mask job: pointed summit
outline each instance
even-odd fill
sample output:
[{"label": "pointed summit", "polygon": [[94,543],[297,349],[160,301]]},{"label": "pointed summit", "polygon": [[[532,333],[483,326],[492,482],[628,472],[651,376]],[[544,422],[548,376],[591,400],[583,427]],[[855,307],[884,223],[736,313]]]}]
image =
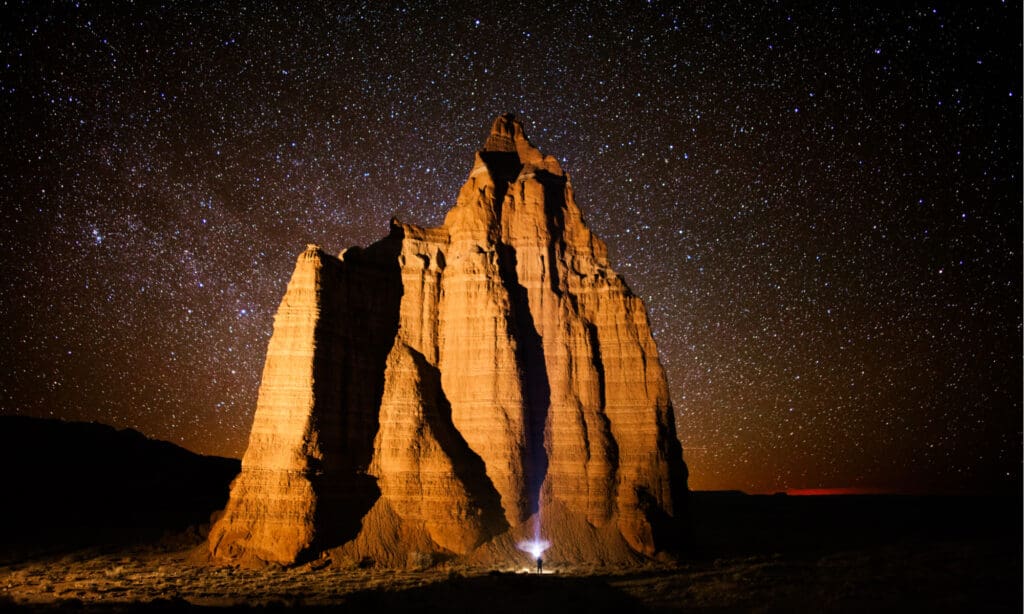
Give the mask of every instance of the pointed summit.
[{"label": "pointed summit", "polygon": [[[508,112],[497,117],[494,121],[481,153],[484,160],[491,167],[492,175],[510,181],[525,167],[530,167],[531,170],[539,168],[557,175],[563,174],[561,168],[554,156],[545,156],[532,144],[526,136],[521,123],[516,118],[515,114]],[[505,177],[513,167],[515,170],[510,177]]]},{"label": "pointed summit", "polygon": [[496,118],[492,125],[490,132],[482,151],[497,152],[517,152],[517,140],[527,141],[520,124],[513,113],[504,113]]}]

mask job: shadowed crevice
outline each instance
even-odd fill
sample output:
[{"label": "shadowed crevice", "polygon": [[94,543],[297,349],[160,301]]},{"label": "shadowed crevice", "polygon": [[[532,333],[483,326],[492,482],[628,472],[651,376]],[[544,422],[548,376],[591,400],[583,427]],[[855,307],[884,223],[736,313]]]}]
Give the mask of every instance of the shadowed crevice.
[{"label": "shadowed crevice", "polygon": [[672,515],[664,527],[656,527],[652,521],[652,527],[656,532],[655,537],[661,532],[665,539],[666,549],[683,551],[692,549],[694,541],[690,511],[690,495],[688,485],[688,468],[684,460],[682,448],[678,438],[675,423],[675,411],[670,403],[664,411],[665,419],[658,421],[658,440],[667,463],[669,483],[672,495]]},{"label": "shadowed crevice", "polygon": [[546,260],[548,268],[548,276],[551,289],[558,295],[562,294],[559,284],[560,278],[557,263],[565,261],[565,254],[566,242],[564,238],[566,201],[565,196],[566,177],[562,175],[556,175],[544,170],[536,170],[533,177],[543,186],[545,220],[549,237],[547,248],[548,252]]},{"label": "shadowed crevice", "polygon": [[494,185],[494,205],[499,227],[503,203],[511,182],[515,181],[523,167],[517,153],[501,151],[480,151],[480,157],[486,166]]},{"label": "shadowed crevice", "polygon": [[595,413],[598,421],[599,435],[605,444],[605,449],[610,470],[609,483],[613,485],[613,491],[607,500],[608,506],[606,511],[610,515],[614,507],[614,503],[617,498],[617,492],[619,465],[619,450],[617,442],[612,432],[611,423],[605,410],[606,404],[606,381],[605,368],[601,353],[601,347],[596,326],[590,322],[582,320],[587,332],[594,368],[598,378],[599,400],[599,408]]},{"label": "shadowed crevice", "polygon": [[471,503],[481,510],[483,524],[489,537],[501,533],[508,528],[498,491],[487,474],[485,465],[481,457],[472,450],[453,423],[451,406],[443,391],[439,369],[428,362],[421,353],[411,348],[406,348],[414,361],[424,395],[422,410],[425,422],[445,454],[451,461],[455,476],[465,487]]},{"label": "shadowed crevice", "polygon": [[530,310],[527,290],[518,281],[516,252],[510,245],[498,244],[501,278],[510,299],[512,325],[518,342],[516,348],[521,382],[525,403],[525,418],[527,429],[525,460],[528,514],[535,514],[539,508],[541,489],[547,474],[548,460],[545,444],[545,430],[550,404],[550,389],[542,339],[537,330]]},{"label": "shadowed crevice", "polygon": [[503,184],[514,181],[519,174],[523,167],[518,154],[514,151],[489,151],[485,150],[480,152],[480,157],[487,167],[488,171],[496,185]]},{"label": "shadowed crevice", "polygon": [[354,248],[346,251],[342,260],[324,255],[319,292],[320,316],[315,333],[313,431],[317,433],[318,460],[311,461],[309,478],[316,496],[314,519],[316,540],[309,550],[313,552],[331,548],[354,538],[361,528],[361,520],[381,495],[376,479],[366,473],[372,456],[374,439],[379,428],[379,409],[383,393],[386,361],[397,333],[402,287],[397,257],[401,249],[402,229],[393,225],[391,235],[365,249]]}]

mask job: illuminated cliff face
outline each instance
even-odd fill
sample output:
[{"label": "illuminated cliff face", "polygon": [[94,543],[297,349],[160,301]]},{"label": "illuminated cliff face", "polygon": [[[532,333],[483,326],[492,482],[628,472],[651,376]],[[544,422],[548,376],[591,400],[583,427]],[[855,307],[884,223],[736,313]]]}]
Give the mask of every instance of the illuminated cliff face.
[{"label": "illuminated cliff face", "polygon": [[542,535],[552,542],[548,556],[577,561],[622,561],[678,547],[685,532],[686,476],[666,384],[643,304],[608,265],[605,245],[584,224],[568,178],[555,159],[533,148],[512,115],[499,117],[442,227],[422,228],[393,220],[390,236],[364,250],[351,248],[335,259],[311,245],[300,257],[275,321],[249,445],[226,511],[210,532],[210,553],[221,560],[289,562],[331,547],[387,564],[404,564],[410,552],[446,552],[481,560],[514,555],[516,538]]}]

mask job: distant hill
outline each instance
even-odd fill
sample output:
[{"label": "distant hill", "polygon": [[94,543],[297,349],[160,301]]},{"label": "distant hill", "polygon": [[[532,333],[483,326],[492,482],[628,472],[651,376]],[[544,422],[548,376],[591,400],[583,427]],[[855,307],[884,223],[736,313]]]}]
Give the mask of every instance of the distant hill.
[{"label": "distant hill", "polygon": [[771,553],[807,554],[901,543],[923,544],[950,541],[993,540],[1019,544],[1022,536],[1021,522],[1022,502],[1020,495],[945,495],[835,494],[794,496],[780,493],[770,495],[746,494],[739,491],[694,491],[690,493],[691,509],[698,550],[708,556],[729,556]]},{"label": "distant hill", "polygon": [[165,534],[208,523],[211,513],[225,506],[229,484],[240,469],[239,460],[199,455],[167,442],[150,439],[132,429],[118,430],[108,425],[14,416],[0,416],[0,478],[4,495],[0,504],[0,544],[8,552],[21,548],[34,551],[66,547],[118,543]]}]

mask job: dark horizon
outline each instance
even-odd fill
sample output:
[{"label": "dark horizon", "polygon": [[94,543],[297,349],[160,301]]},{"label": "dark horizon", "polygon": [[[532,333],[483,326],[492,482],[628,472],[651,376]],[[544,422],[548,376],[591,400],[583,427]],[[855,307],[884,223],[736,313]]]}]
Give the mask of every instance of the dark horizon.
[{"label": "dark horizon", "polygon": [[[980,498],[1018,496],[1023,490],[1019,484],[1006,490],[901,490],[867,487],[854,487],[834,485],[816,488],[760,491],[748,491],[740,489],[691,489],[690,492],[697,495],[720,496],[777,496],[781,495],[803,497],[871,497],[875,496],[914,497],[976,497]],[[119,432],[134,432],[152,441],[171,444],[197,455],[217,459],[240,461],[242,457],[203,454],[184,445],[151,437],[131,427],[120,428],[97,421],[70,421],[59,418],[10,415],[0,415],[0,426],[5,419],[19,418],[64,424],[96,425],[113,428]],[[38,442],[28,442],[34,445]]]}]

